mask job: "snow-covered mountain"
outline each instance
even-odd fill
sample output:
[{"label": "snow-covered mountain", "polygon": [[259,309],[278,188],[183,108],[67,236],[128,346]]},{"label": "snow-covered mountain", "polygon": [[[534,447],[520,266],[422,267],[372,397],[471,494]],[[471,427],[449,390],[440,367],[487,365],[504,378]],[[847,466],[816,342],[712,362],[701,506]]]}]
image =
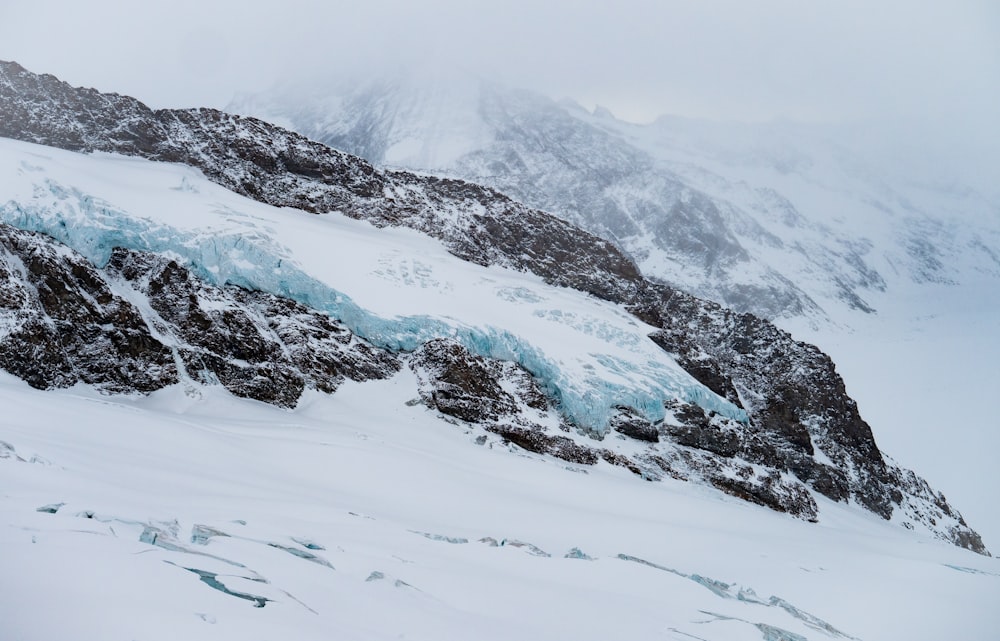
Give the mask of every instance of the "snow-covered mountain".
[{"label": "snow-covered mountain", "polygon": [[[882,454],[828,356],[757,317],[735,313],[646,278],[616,246],[493,191],[470,183],[375,168],[364,161],[263,122],[210,110],[152,110],[128,97],[75,88],[8,63],[0,67],[0,366],[13,377],[0,382],[10,418],[0,424],[1,504],[9,562],[1,614],[18,639],[45,639],[83,628],[83,638],[116,636],[222,638],[295,632],[297,638],[453,637],[605,638],[611,629],[678,638],[904,638],[936,626],[934,614],[960,613],[948,629],[974,634],[991,628],[986,598],[999,592],[994,560],[934,542],[934,538],[985,554],[981,540],[938,491]],[[902,626],[893,621],[911,602],[885,603],[886,614],[865,617],[872,599],[847,599],[844,589],[860,570],[897,578],[901,566],[912,581],[865,581],[861,593],[919,595],[924,612]],[[40,622],[29,614],[52,601],[78,604]],[[89,596],[97,566],[106,568],[101,603]]]},{"label": "snow-covered mountain", "polygon": [[974,399],[991,397],[998,382],[1000,299],[1000,157],[936,141],[936,131],[893,132],[891,123],[846,126],[720,123],[665,117],[649,125],[626,124],[600,108],[592,113],[569,101],[557,103],[536,94],[513,90],[471,74],[438,69],[372,77],[311,78],[308,85],[285,83],[270,94],[243,97],[232,104],[234,111],[261,116],[384,165],[434,172],[475,180],[582,226],[622,247],[646,274],[731,307],[760,315],[831,354],[866,416],[877,416],[876,436],[890,451],[920,462],[920,468],[944,480],[946,495],[962,496],[987,529],[1000,533],[1000,513],[987,507],[1000,480],[990,453],[1000,446],[1000,423]]},{"label": "snow-covered mountain", "polygon": [[877,312],[893,294],[915,283],[961,283],[984,275],[1000,283],[1000,193],[944,164],[912,172],[913,160],[880,154],[873,131],[858,128],[774,123],[765,125],[715,123],[664,117],[646,126],[619,121],[604,109],[588,112],[572,102],[557,103],[534,93],[510,89],[468,73],[438,71],[339,81],[312,80],[310,85],[280,85],[270,94],[240,97],[228,109],[281,123],[313,139],[364,157],[375,164],[450,175],[489,185],[532,206],[552,212],[618,244],[636,259],[643,272],[703,297],[772,319],[804,317],[814,324],[831,321],[850,324],[859,314]]}]

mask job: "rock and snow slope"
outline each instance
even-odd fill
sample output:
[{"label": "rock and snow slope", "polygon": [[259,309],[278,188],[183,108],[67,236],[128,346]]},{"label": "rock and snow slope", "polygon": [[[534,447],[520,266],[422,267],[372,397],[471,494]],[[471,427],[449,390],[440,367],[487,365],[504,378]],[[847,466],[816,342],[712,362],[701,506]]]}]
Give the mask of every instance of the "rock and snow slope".
[{"label": "rock and snow slope", "polygon": [[[95,158],[4,140],[2,157],[9,200],[0,209],[5,327],[0,356],[4,368],[42,389],[84,382],[109,392],[146,392],[177,384],[221,384],[233,394],[291,408],[307,388],[332,393],[347,378],[359,381],[386,378],[402,368],[406,352],[420,349],[411,366],[421,379],[426,404],[535,451],[590,465],[603,459],[647,478],[697,478],[750,500],[814,520],[817,506],[805,486],[782,470],[772,441],[747,434],[748,412],[699,383],[647,335],[657,331],[613,304],[541,282],[538,276],[467,263],[447,254],[440,244],[409,230],[380,229],[333,214],[321,217],[254,203],[209,183],[189,169],[118,157]],[[610,431],[638,436],[623,443],[597,444]]]},{"label": "rock and snow slope", "polygon": [[1000,281],[1000,197],[987,170],[979,182],[963,172],[974,160],[950,168],[943,159],[935,167],[914,169],[915,159],[886,155],[878,146],[879,133],[860,129],[784,124],[754,125],[715,123],[665,117],[649,125],[626,124],[600,108],[592,114],[572,103],[556,103],[539,95],[510,89],[468,74],[440,71],[353,79],[314,80],[307,86],[282,86],[270,94],[240,98],[229,109],[282,123],[311,138],[364,157],[372,163],[449,175],[491,186],[534,207],[550,211],[617,243],[634,257],[644,272],[698,295],[769,318],[806,317],[815,323],[846,320],[879,310],[893,292],[910,283],[959,283],[984,274]]},{"label": "rock and snow slope", "polygon": [[282,86],[278,93],[240,98],[231,108],[270,119],[379,164],[435,172],[475,180],[577,223],[625,248],[648,276],[659,277],[702,296],[762,315],[833,356],[863,414],[875,425],[880,444],[940,479],[946,493],[974,511],[987,540],[1000,541],[1000,515],[991,498],[1000,482],[991,454],[1000,446],[1000,423],[975,399],[991,397],[998,381],[1000,302],[1000,165],[996,153],[984,158],[933,142],[934,130],[903,138],[873,126],[716,123],[665,117],[650,125],[625,124],[600,108],[592,114],[574,104],[511,90],[466,74],[445,72],[333,81],[314,78],[309,86]]},{"label": "rock and snow slope", "polygon": [[[361,161],[260,122],[213,112],[150,112],[131,99],[82,91],[5,63],[0,80],[4,135],[88,151],[111,151],[179,164],[0,140],[0,298],[2,367],[40,388],[84,386],[41,393],[10,379],[1,382],[9,418],[0,423],[3,533],[8,558],[2,618],[19,639],[173,635],[181,628],[195,638],[260,637],[294,629],[301,638],[598,637],[620,630],[678,638],[901,638],[958,613],[950,628],[973,635],[994,625],[982,600],[997,593],[995,562],[928,539],[934,537],[983,552],[979,539],[941,495],[882,455],[827,356],[759,319],[730,312],[647,280],[611,245],[476,185],[375,170]],[[80,606],[38,622],[31,612],[54,597]],[[106,568],[103,605],[88,596],[98,567]],[[911,623],[893,620],[916,597],[925,608]],[[884,615],[864,617],[875,595],[888,593]],[[857,572],[865,575],[862,600],[843,589]],[[93,392],[151,392],[151,396],[101,396]]]},{"label": "rock and snow slope", "polygon": [[[655,450],[631,457],[609,450],[598,455],[648,478],[693,472],[727,493],[812,520],[816,514],[813,491],[836,501],[855,501],[886,519],[923,527],[961,546],[986,552],[979,538],[939,493],[883,456],[828,357],[755,316],[736,314],[644,278],[615,247],[548,215],[471,184],[374,169],[365,162],[263,122],[208,110],[152,111],[133,99],[70,87],[50,76],[39,76],[6,62],[0,80],[6,135],[76,150],[112,151],[194,165],[212,180],[264,203],[339,213],[315,218],[265,207],[251,216],[241,212],[247,202],[228,193],[200,199],[195,173],[173,177],[154,165],[121,163],[114,171],[126,183],[101,181],[102,170],[81,167],[81,156],[57,154],[48,167],[13,153],[8,159],[12,199],[2,207],[5,222],[53,236],[114,274],[113,248],[166,253],[184,263],[178,282],[186,286],[188,272],[217,286],[229,284],[282,296],[334,316],[380,348],[409,351],[434,338],[456,339],[472,356],[513,361],[537,379],[551,404],[577,435],[604,438],[612,429],[650,443],[654,430],[669,433],[667,449],[683,448],[670,456]],[[290,405],[306,384],[323,389],[309,366],[273,371],[257,353],[249,364],[231,344],[261,311],[243,308],[213,313],[224,339],[189,340],[173,348],[179,376],[221,382],[237,393]],[[441,259],[412,262],[419,243],[410,231],[401,242],[385,229],[373,241],[344,228],[339,212],[385,227],[408,226],[439,240],[453,256],[443,256],[441,245],[425,239],[420,250]],[[147,270],[175,272],[173,264],[141,258],[133,276],[139,294],[162,294],[161,278]],[[571,459],[581,458],[562,438],[539,438],[495,428],[518,444]],[[486,286],[494,277],[477,273],[467,261],[509,274],[512,267],[563,289],[530,290],[519,278],[502,277],[499,290]],[[269,327],[259,331],[271,349],[280,351],[286,340]],[[479,397],[482,391],[467,375],[461,396]],[[468,370],[463,364],[444,362],[444,372]],[[155,324],[171,320],[162,303]],[[413,296],[414,285],[438,293]],[[451,374],[433,379],[453,386]],[[166,296],[184,299],[184,289]],[[589,301],[581,291],[607,302]]]}]

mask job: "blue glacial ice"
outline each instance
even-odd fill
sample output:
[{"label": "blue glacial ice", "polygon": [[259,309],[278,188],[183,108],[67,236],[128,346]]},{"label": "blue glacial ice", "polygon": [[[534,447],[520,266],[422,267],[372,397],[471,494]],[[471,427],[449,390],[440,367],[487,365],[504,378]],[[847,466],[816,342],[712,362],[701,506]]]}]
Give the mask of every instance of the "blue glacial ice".
[{"label": "blue glacial ice", "polygon": [[664,418],[664,400],[678,398],[745,423],[746,413],[681,372],[662,363],[628,361],[605,355],[591,355],[609,377],[594,367],[584,376],[564,371],[537,346],[501,327],[472,327],[422,314],[385,319],[357,305],[349,296],[310,276],[297,266],[288,251],[258,227],[185,231],[152,219],[134,216],[74,188],[47,181],[45,185],[54,198],[27,204],[10,201],[0,207],[0,221],[24,230],[45,233],[75,250],[98,266],[107,265],[114,247],[165,254],[177,260],[201,278],[215,285],[234,285],[286,297],[337,318],[358,335],[379,346],[395,351],[412,351],[433,338],[448,337],[458,341],[476,355],[518,363],[537,378],[567,418],[587,431],[604,435],[617,405],[631,406],[654,422]]}]

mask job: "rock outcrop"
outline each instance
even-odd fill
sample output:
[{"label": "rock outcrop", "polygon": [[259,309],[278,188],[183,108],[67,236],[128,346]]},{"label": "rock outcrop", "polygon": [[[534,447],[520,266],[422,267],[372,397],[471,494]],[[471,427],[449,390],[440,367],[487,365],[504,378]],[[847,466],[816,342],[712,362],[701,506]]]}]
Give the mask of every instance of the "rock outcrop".
[{"label": "rock outcrop", "polygon": [[359,339],[328,316],[274,295],[232,287],[218,288],[195,278],[187,269],[164,257],[116,248],[106,268],[100,270],[81,256],[47,236],[0,225],[0,366],[38,388],[66,387],[83,382],[112,393],[147,393],[185,380],[224,385],[232,394],[289,408],[294,407],[306,388],[332,393],[345,379],[360,381],[385,378],[400,370],[400,358]]}]

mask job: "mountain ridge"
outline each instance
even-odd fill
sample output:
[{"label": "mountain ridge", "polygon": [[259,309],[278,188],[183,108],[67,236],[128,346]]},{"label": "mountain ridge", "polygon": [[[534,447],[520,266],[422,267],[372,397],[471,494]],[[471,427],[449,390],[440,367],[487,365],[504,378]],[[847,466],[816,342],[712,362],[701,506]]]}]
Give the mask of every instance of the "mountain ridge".
[{"label": "mountain ridge", "polygon": [[[263,203],[313,212],[336,212],[383,227],[405,226],[440,240],[452,255],[475,264],[500,266],[535,274],[551,285],[572,288],[622,306],[642,321],[659,328],[655,341],[676,359],[689,373],[720,396],[744,408],[750,418],[750,431],[732,441],[731,429],[715,435],[716,427],[695,416],[675,437],[718,464],[734,447],[741,459],[795,479],[793,487],[807,487],[835,501],[854,500],[886,520],[898,509],[957,545],[986,554],[981,541],[939,494],[935,494],[922,480],[884,460],[829,358],[762,319],[732,312],[643,277],[633,262],[613,245],[552,216],[520,204],[491,189],[456,180],[421,176],[401,171],[382,172],[366,162],[258,120],[211,110],[151,111],[133,99],[72,88],[51,76],[37,76],[12,63],[0,63],[0,109],[11,116],[0,122],[0,136],[82,152],[109,152],[190,165],[221,186]],[[759,484],[735,483],[720,489],[749,500],[769,501],[789,511],[802,497],[780,495],[758,478]],[[537,447],[547,452],[560,451],[564,443],[545,439]],[[524,435],[510,432],[507,439],[531,445]],[[816,445],[834,462],[830,466],[817,458]],[[625,430],[638,434],[649,432],[641,423]],[[480,362],[458,368],[488,371]],[[461,392],[481,397],[482,390]],[[449,404],[435,403],[444,414]],[[810,509],[795,508],[808,517]]]},{"label": "mountain ridge", "polygon": [[[942,168],[895,176],[890,168],[914,159],[855,149],[855,142],[878,138],[864,129],[772,124],[760,125],[714,123],[665,117],[646,125],[624,123],[605,111],[590,112],[579,106],[460,73],[433,84],[401,74],[356,80],[313,78],[309,87],[286,83],[273,91],[236,98],[227,109],[280,122],[316,140],[361,155],[376,165],[435,172],[490,185],[532,206],[549,211],[615,243],[637,261],[644,273],[705,298],[777,321],[804,320],[813,325],[840,324],[878,312],[891,292],[922,283],[961,281],[978,273],[1000,279],[1000,263],[993,248],[1000,240],[995,214],[1000,204],[960,180],[950,185]],[[445,143],[432,134],[452,122],[462,123]]]}]

